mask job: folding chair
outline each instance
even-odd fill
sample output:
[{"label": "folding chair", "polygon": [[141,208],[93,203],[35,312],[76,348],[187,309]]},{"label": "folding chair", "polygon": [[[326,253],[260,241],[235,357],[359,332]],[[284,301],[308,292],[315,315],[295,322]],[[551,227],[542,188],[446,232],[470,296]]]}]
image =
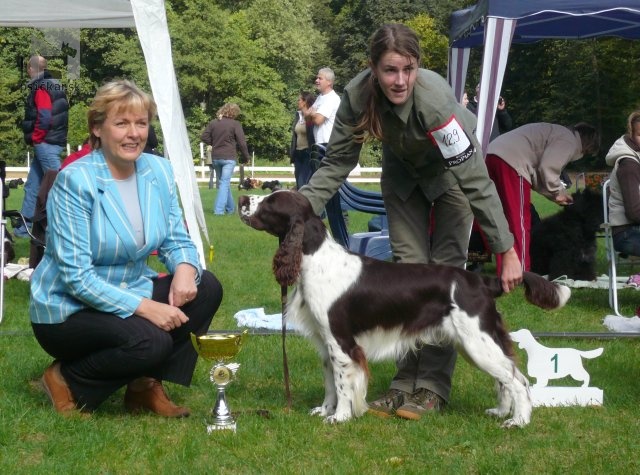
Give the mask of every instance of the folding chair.
[{"label": "folding chair", "polygon": [[618,261],[621,259],[628,259],[633,262],[632,257],[615,251],[613,241],[612,228],[609,221],[609,213],[608,202],[610,191],[610,181],[608,178],[603,184],[603,205],[604,221],[602,226],[604,231],[605,247],[608,265],[609,287],[609,303],[616,316],[624,316],[620,313],[617,289],[617,273]]},{"label": "folding chair", "polygon": [[1,160],[0,165],[0,241],[0,267],[3,274],[0,278],[0,322],[1,324],[4,314],[4,269],[6,264],[5,259],[5,246],[6,224],[6,220],[4,212],[5,206],[5,200],[8,195],[8,189],[5,185],[6,171],[6,162]]},{"label": "folding chair", "polygon": [[7,239],[8,233],[6,228],[7,218],[11,218],[18,217],[22,218],[22,222],[26,224],[23,217],[19,212],[6,210],[6,199],[9,195],[9,188],[5,185],[6,175],[6,161],[0,161],[0,246],[0,268],[3,274],[0,279],[0,323],[2,322],[4,314],[4,270],[8,260],[11,258],[7,256]]},{"label": "folding chair", "polygon": [[[6,227],[7,219],[11,220],[14,229],[20,226],[24,227],[27,231],[31,239],[30,260],[29,267],[34,268],[41,258],[44,247],[44,227],[42,233],[38,235],[33,234],[33,231],[38,228],[34,220],[34,227],[30,229],[24,216],[18,210],[7,210],[5,201],[9,194],[9,188],[5,185],[6,173],[6,161],[0,161],[0,202],[0,267],[3,271],[3,275],[0,279],[0,323],[2,322],[4,314],[4,268],[7,263],[6,248],[6,241],[5,237],[8,233]],[[44,224],[46,228],[46,211],[45,209]],[[56,178],[52,175],[51,181]],[[38,200],[35,207],[38,208]],[[46,205],[46,194],[45,196],[45,207]],[[38,199],[41,199],[39,195]]]},{"label": "folding chair", "polygon": [[[346,180],[339,189],[340,206],[336,209],[327,208],[327,215],[332,231],[338,227],[344,241],[340,243],[351,251],[381,260],[389,260],[393,257],[388,232],[388,226],[386,218],[386,211],[381,193],[359,189]],[[376,215],[381,218],[376,225],[379,229],[374,231],[371,221],[369,225],[369,231],[348,235],[346,224],[342,212],[342,204],[346,204],[346,208]]]},{"label": "folding chair", "polygon": [[[372,191],[363,190],[353,185],[346,179],[335,195],[326,204],[325,209],[328,222],[334,239],[340,244],[351,251],[381,260],[389,260],[392,256],[386,221],[386,212],[381,193]],[[380,230],[353,234],[349,235],[344,215],[344,208],[372,214],[382,217]],[[320,162],[324,158],[326,150],[324,146],[315,143],[312,148],[311,157],[312,168],[314,172],[320,166]]]}]

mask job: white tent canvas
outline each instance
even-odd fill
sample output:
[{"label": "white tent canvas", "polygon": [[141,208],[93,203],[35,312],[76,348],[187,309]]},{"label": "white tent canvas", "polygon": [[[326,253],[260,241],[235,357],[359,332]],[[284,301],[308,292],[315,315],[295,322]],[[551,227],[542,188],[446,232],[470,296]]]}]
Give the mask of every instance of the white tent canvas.
[{"label": "white tent canvas", "polygon": [[199,251],[201,262],[205,266],[205,257],[200,230],[208,238],[202,205],[198,189],[188,136],[172,59],[171,46],[163,0],[84,0],[80,2],[73,0],[57,0],[53,2],[38,0],[0,0],[0,26],[11,27],[56,28],[100,28],[135,27],[144,53],[153,96],[158,106],[158,115],[161,125],[166,153],[172,163],[189,232]]}]

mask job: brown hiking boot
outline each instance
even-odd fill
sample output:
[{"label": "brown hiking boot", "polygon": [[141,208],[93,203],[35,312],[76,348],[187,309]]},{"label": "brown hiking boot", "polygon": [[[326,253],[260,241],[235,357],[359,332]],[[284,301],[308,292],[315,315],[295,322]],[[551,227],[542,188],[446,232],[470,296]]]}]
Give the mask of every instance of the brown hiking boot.
[{"label": "brown hiking boot", "polygon": [[391,389],[378,399],[369,403],[368,412],[376,416],[384,418],[392,417],[400,406],[402,406],[410,395],[409,393],[396,389]]},{"label": "brown hiking boot", "polygon": [[42,385],[57,412],[64,415],[68,415],[76,411],[76,404],[70,389],[60,371],[60,362],[56,360],[46,369],[41,379]]},{"label": "brown hiking boot", "polygon": [[175,405],[169,398],[163,386],[161,381],[151,378],[142,377],[135,380],[129,384],[125,393],[124,402],[127,410],[134,413],[145,411],[149,411],[165,417],[186,417],[190,415],[190,411],[188,408]]},{"label": "brown hiking boot", "polygon": [[420,388],[407,398],[405,404],[404,404],[396,410],[396,415],[405,419],[416,420],[420,420],[423,414],[430,412],[438,412],[442,410],[446,404],[443,398],[432,391],[425,388]]}]

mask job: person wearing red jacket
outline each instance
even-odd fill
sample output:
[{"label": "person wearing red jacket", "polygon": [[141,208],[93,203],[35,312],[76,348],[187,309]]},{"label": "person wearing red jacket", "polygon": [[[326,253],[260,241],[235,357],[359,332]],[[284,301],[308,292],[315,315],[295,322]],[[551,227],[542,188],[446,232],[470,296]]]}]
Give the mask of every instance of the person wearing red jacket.
[{"label": "person wearing red jacket", "polygon": [[91,147],[87,139],[83,144],[81,148],[77,151],[68,155],[63,161],[60,168],[61,170],[70,164],[88,154],[92,151]]},{"label": "person wearing red jacket", "polygon": [[[34,158],[31,164],[24,189],[25,194],[21,210],[23,216],[30,221],[34,214],[36,200],[42,179],[46,171],[60,169],[60,154],[67,142],[68,116],[69,106],[64,87],[59,81],[55,80],[47,69],[47,63],[44,57],[36,55],[30,58],[27,68],[30,79],[27,85],[29,92],[25,106],[25,117],[22,125],[25,141],[29,145],[34,146]],[[22,226],[13,230],[16,237],[28,237],[27,229]]]}]

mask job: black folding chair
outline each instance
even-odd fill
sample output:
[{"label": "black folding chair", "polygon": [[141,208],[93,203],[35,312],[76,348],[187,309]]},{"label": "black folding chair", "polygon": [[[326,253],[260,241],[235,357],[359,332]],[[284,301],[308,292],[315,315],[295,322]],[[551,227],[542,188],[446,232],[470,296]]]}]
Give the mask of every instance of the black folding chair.
[{"label": "black folding chair", "polygon": [[[345,180],[337,192],[327,203],[325,207],[326,214],[330,229],[335,240],[344,247],[354,252],[383,260],[390,260],[392,255],[386,222],[386,212],[381,193],[373,191],[363,190]],[[344,214],[344,208],[377,215],[382,217],[380,230],[349,235]],[[312,148],[312,162],[314,170],[318,168],[323,157],[325,150],[323,146],[316,144]]]},{"label": "black folding chair", "polygon": [[[27,230],[31,241],[30,258],[29,267],[34,268],[41,258],[44,247],[44,231],[39,237],[32,233],[33,229],[29,227],[26,219],[18,210],[6,210],[6,200],[9,196],[10,190],[6,183],[6,161],[0,161],[0,193],[3,197],[0,201],[0,267],[4,273],[4,269],[7,263],[12,260],[14,256],[11,236],[7,229],[7,220],[10,219],[13,230],[21,226]],[[4,315],[4,274],[0,280],[0,324]],[[33,255],[36,251],[39,255]]]}]

